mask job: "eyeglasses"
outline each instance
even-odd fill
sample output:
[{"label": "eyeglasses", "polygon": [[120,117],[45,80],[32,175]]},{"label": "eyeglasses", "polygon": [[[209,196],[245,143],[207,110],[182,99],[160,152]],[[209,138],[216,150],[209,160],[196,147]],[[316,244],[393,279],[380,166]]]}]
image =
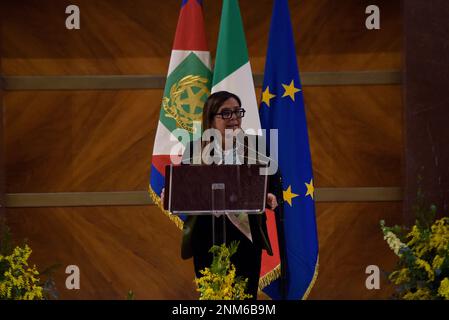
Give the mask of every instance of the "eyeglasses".
[{"label": "eyeglasses", "polygon": [[221,116],[221,118],[227,120],[227,119],[231,119],[233,114],[235,114],[237,118],[243,118],[245,114],[246,110],[242,108],[241,108],[234,111],[226,109],[227,110],[224,110],[220,113],[216,113],[213,115],[217,116]]}]

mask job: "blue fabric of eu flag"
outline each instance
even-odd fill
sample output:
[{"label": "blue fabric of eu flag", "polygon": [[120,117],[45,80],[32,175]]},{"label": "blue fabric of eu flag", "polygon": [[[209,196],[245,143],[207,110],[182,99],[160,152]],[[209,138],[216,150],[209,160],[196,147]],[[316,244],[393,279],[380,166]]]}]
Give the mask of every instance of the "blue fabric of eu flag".
[{"label": "blue fabric of eu flag", "polygon": [[[284,216],[284,235],[286,259],[286,299],[306,299],[318,274],[318,244],[315,211],[313,177],[303,93],[299,75],[293,34],[287,0],[275,0],[274,2],[267,53],[260,111],[262,129],[278,129],[278,152],[269,156],[277,160],[282,177]],[[262,290],[273,299],[281,299],[280,284],[279,278]],[[267,143],[274,143],[273,140]]]}]

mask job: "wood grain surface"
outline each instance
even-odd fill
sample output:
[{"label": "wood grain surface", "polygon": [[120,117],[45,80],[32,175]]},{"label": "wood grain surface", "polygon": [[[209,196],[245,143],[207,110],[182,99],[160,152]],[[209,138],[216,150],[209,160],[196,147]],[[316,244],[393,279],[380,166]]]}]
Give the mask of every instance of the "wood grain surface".
[{"label": "wood grain surface", "polygon": [[[137,0],[130,2],[115,0],[77,0],[81,15],[80,30],[66,30],[65,25],[65,7],[73,3],[67,0],[23,0],[19,1],[7,0],[0,3],[0,12],[8,12],[3,17],[2,41],[4,49],[4,74],[9,75],[115,74],[166,74],[180,7],[178,0],[155,1]],[[365,26],[365,8],[372,3],[366,0],[356,1],[310,0],[294,0],[289,2],[299,63],[301,71],[374,70],[401,69],[401,37],[400,0],[383,0],[375,2],[381,9],[381,30],[368,31]],[[242,0],[240,4],[250,59],[254,72],[263,72],[271,16],[272,0]],[[221,14],[221,1],[204,0],[204,12],[208,44],[214,58]]]},{"label": "wood grain surface", "polygon": [[[180,255],[181,233],[173,223],[168,219],[154,206],[146,207],[112,207],[7,209],[8,222],[14,232],[15,239],[26,239],[33,250],[31,261],[39,266],[39,271],[55,264],[61,264],[53,274],[62,299],[125,299],[129,290],[133,290],[136,299],[192,299],[196,297],[193,266],[191,260],[181,260]],[[68,290],[65,286],[65,268],[69,265],[77,265],[80,270],[80,290]]]},{"label": "wood grain surface", "polygon": [[[192,260],[181,260],[180,255],[181,233],[155,206],[125,207],[7,209],[8,222],[14,231],[14,238],[18,240],[26,238],[33,249],[31,261],[37,264],[41,270],[54,264],[61,264],[54,274],[58,289],[62,299],[124,299],[128,290],[133,290],[137,299],[196,299],[197,295],[193,281],[194,276]],[[382,237],[379,225],[379,219],[385,219],[388,225],[402,222],[401,203],[388,203],[376,204],[372,203],[344,204],[330,203],[317,205],[317,215],[320,252],[320,266],[317,281],[309,299],[371,299],[388,298],[392,291],[385,278],[381,275],[381,290],[367,290],[365,286],[366,275],[365,270],[368,265],[377,265],[383,271],[391,270],[394,265],[395,257]],[[67,265],[76,265],[80,268],[81,290],[69,290],[65,288],[65,269]]]},{"label": "wood grain surface", "polygon": [[[316,283],[310,294],[309,299],[387,299],[394,293],[394,289],[386,278],[385,272],[393,271],[397,258],[383,239],[383,235],[380,229],[379,220],[384,219],[387,225],[401,224],[403,220],[401,203],[372,203],[323,204],[317,204],[317,219],[319,239],[320,261],[319,271]],[[378,266],[380,271],[380,289],[368,290],[364,284],[369,274],[366,274],[366,268],[370,265]]]},{"label": "wood grain surface", "polygon": [[[159,101],[162,96],[162,90],[123,90],[119,91],[71,91],[7,92],[5,99],[5,131],[7,192],[41,192],[116,191],[145,190],[147,186],[152,147],[159,114]],[[315,181],[317,187],[330,187],[397,186],[401,184],[402,106],[399,86],[340,86],[336,87],[308,87],[304,89]]]}]

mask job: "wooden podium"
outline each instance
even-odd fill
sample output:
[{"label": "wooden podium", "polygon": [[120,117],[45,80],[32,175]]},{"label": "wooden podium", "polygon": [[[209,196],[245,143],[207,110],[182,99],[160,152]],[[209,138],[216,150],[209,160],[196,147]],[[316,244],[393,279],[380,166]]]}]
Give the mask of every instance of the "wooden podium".
[{"label": "wooden podium", "polygon": [[[244,164],[242,165],[169,165],[165,167],[165,187],[164,208],[175,215],[212,215],[212,228],[213,238],[215,244],[215,217],[232,213],[260,214],[265,211],[267,188],[267,176],[260,173],[267,165],[259,164]],[[223,235],[226,235],[226,219],[222,219],[223,223]],[[224,237],[223,242],[227,242]]]}]

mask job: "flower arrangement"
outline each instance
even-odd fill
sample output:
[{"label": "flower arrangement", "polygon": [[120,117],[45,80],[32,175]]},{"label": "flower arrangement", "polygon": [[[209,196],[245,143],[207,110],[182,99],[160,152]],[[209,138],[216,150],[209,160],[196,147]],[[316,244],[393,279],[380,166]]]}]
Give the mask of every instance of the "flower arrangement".
[{"label": "flower arrangement", "polygon": [[240,277],[236,277],[236,271],[235,266],[231,263],[230,258],[237,250],[238,246],[238,242],[233,241],[228,248],[224,243],[220,246],[215,245],[209,250],[213,255],[213,261],[210,268],[206,268],[200,272],[203,276],[194,280],[197,285],[197,289],[200,293],[200,300],[241,300],[253,297],[250,295],[245,293],[248,279],[243,279]]},{"label": "flower arrangement", "polygon": [[413,300],[417,299],[424,300],[430,299],[435,300],[449,300],[449,218],[445,217],[435,221],[435,216],[436,210],[435,206],[431,206],[429,211],[424,211],[424,214],[417,214],[416,224],[410,228],[399,226],[387,227],[383,220],[380,222],[384,237],[390,247],[399,258],[396,269],[388,275],[388,279],[397,286],[397,293],[395,297],[400,299]]},{"label": "flower arrangement", "polygon": [[[29,266],[28,260],[32,252],[31,248],[26,244],[20,245],[14,247],[12,244],[10,231],[6,224],[4,217],[0,216],[0,300],[37,300],[57,298],[58,294],[53,280],[51,275],[52,270],[59,265],[52,266],[41,272],[37,270],[35,265]],[[48,275],[48,279],[41,282],[41,276]]]},{"label": "flower arrangement", "polygon": [[43,288],[39,284],[39,273],[36,269],[36,266],[30,267],[28,265],[28,259],[32,251],[26,244],[23,247],[17,246],[9,256],[0,255],[0,299],[31,300],[39,300],[43,299]]}]

